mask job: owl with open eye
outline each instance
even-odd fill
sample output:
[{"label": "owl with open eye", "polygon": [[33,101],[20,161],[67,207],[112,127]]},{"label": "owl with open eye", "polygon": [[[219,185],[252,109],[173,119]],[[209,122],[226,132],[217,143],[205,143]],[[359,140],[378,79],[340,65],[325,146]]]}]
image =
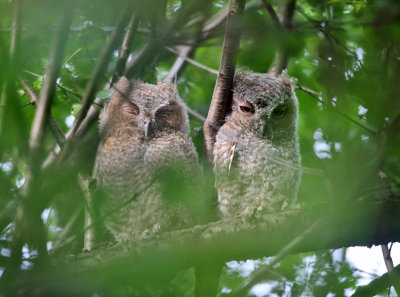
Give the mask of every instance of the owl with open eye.
[{"label": "owl with open eye", "polygon": [[199,170],[197,153],[189,135],[189,125],[185,105],[177,93],[176,86],[169,82],[160,82],[156,85],[135,81],[130,81],[123,76],[113,87],[113,93],[111,98],[104,108],[100,116],[100,131],[101,139],[96,158],[95,166],[93,175],[97,182],[97,186],[105,196],[102,200],[100,209],[105,219],[105,225],[111,232],[117,241],[132,240],[140,239],[159,232],[186,227],[192,223],[192,216],[190,208],[186,202],[181,199],[181,190],[190,184],[190,179],[195,177]]},{"label": "owl with open eye", "polygon": [[251,214],[261,210],[274,212],[294,204],[301,175],[299,146],[297,130],[298,110],[298,101],[294,93],[292,83],[285,73],[277,77],[266,74],[254,73],[248,70],[240,70],[235,74],[231,110],[217,134],[213,152],[214,156],[214,167],[216,175],[216,185],[218,192],[218,204],[222,217]]}]

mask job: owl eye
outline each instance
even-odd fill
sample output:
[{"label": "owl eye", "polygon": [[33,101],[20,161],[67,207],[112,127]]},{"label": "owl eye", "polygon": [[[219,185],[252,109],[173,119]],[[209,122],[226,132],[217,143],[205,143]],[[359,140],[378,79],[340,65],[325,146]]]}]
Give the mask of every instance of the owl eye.
[{"label": "owl eye", "polygon": [[279,106],[276,108],[275,109],[272,114],[275,117],[281,117],[285,115],[288,109],[286,106]]},{"label": "owl eye", "polygon": [[249,103],[245,103],[243,104],[239,104],[238,108],[240,112],[244,114],[249,115],[254,113],[254,107]]},{"label": "owl eye", "polygon": [[127,104],[123,104],[122,107],[123,112],[134,115],[138,115],[139,113],[139,109],[136,105],[129,103],[125,103]]},{"label": "owl eye", "polygon": [[155,119],[159,126],[166,127],[175,127],[177,124],[182,122],[182,113],[179,105],[178,105],[174,103],[169,105],[168,105],[158,108],[155,114]]},{"label": "owl eye", "polygon": [[160,107],[156,112],[156,118],[167,118],[172,116],[179,111],[179,107],[175,104],[170,104],[172,105],[168,105]]}]

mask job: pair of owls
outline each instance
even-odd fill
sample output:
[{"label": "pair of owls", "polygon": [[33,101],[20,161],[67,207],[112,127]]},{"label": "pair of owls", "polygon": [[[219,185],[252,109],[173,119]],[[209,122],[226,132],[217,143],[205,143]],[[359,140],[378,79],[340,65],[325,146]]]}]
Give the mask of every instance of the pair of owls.
[{"label": "pair of owls", "polygon": [[[185,106],[178,94],[175,85],[169,82],[160,82],[156,85],[133,81],[129,81],[123,77],[114,87],[112,98],[103,111],[100,118],[101,143],[98,150],[94,172],[94,177],[106,195],[102,205],[103,213],[110,212],[104,223],[118,241],[139,239],[158,232],[186,227],[194,223],[193,219],[196,208],[190,199],[197,199],[190,187],[195,184],[200,172],[196,150],[189,136],[189,124]],[[230,113],[217,134],[214,149],[214,161],[220,214],[225,217],[251,213],[262,209],[275,211],[294,201],[300,176],[300,159],[297,132],[298,105],[290,79],[283,75],[279,77],[242,70],[237,72],[234,80],[233,99]],[[183,193],[186,198],[175,199],[166,193],[173,188],[186,188],[190,190]],[[175,184],[168,188],[170,175],[179,177],[174,180]]]}]

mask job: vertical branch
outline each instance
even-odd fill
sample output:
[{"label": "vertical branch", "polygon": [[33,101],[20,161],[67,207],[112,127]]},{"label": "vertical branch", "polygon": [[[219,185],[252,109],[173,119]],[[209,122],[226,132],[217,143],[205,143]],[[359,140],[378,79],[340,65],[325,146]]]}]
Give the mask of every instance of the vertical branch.
[{"label": "vertical branch", "polygon": [[96,185],[95,180],[89,179],[84,177],[80,175],[78,179],[81,188],[84,194],[85,202],[85,206],[84,241],[84,250],[91,251],[96,244],[100,242],[100,232],[98,224],[95,224],[95,222],[99,223],[100,215],[97,210],[94,192]]},{"label": "vertical branch", "polygon": [[211,34],[212,30],[220,26],[223,21],[227,18],[228,12],[228,7],[224,7],[224,8],[220,10],[217,14],[211,17],[211,19],[206,22],[203,27],[199,33],[200,33],[193,42],[195,44],[177,46],[176,49],[179,53],[179,54],[170,70],[166,79],[172,81],[182,70],[184,66],[186,61],[188,61],[189,56],[195,51],[197,44],[204,40],[208,38]]},{"label": "vertical branch", "polygon": [[72,19],[74,5],[68,3],[66,9],[62,14],[62,19],[58,28],[53,46],[49,56],[47,69],[45,77],[46,77],[40,96],[32,126],[29,142],[30,154],[30,159],[29,164],[33,174],[39,169],[37,160],[40,152],[44,137],[44,130],[45,122],[47,121],[51,105],[55,94],[56,82],[60,72],[63,60],[64,51],[66,46],[69,29]]},{"label": "vertical branch", "polygon": [[394,267],[393,263],[388,246],[385,244],[386,245],[381,245],[382,252],[385,264],[386,267],[388,272],[389,278],[393,279],[392,280],[392,283],[398,297],[399,295],[400,297],[400,286],[399,286],[397,277],[394,272]]},{"label": "vertical branch", "polygon": [[131,19],[122,42],[121,49],[119,53],[118,59],[112,81],[111,85],[113,84],[123,75],[128,57],[130,53],[130,49],[129,47],[135,34],[138,25],[139,19],[136,15],[132,15]]},{"label": "vertical branch", "polygon": [[281,29],[282,28],[281,23],[273,8],[271,2],[270,4],[268,0],[262,0],[263,4],[270,16],[274,24],[277,29]]},{"label": "vertical branch", "polygon": [[103,50],[93,69],[90,81],[88,83],[86,88],[85,93],[82,99],[82,106],[80,110],[77,115],[73,125],[71,129],[70,136],[74,135],[78,129],[81,123],[84,119],[93,101],[95,93],[97,89],[99,83],[104,74],[104,70],[105,70],[111,58],[113,50],[114,50],[122,37],[122,33],[124,29],[129,16],[129,10],[125,9],[128,11],[124,11],[119,19],[107,45]]},{"label": "vertical branch", "polygon": [[186,60],[185,58],[188,57],[195,47],[191,45],[185,45],[183,46],[178,46],[177,48],[179,52],[179,56],[176,59],[167,76],[166,80],[173,81],[174,79],[182,69],[184,64],[185,64]]},{"label": "vertical branch", "polygon": [[[75,136],[82,136],[88,129],[98,118],[100,106],[103,104],[103,99],[95,98],[94,102],[93,100],[94,91],[92,88],[96,82],[94,81],[88,84],[92,86],[89,91],[88,87],[83,98],[89,98],[80,101],[84,102],[85,101],[88,107],[88,110],[85,115],[79,122],[79,124],[75,121],[73,126],[67,133],[67,144],[66,142],[67,150],[71,140]],[[116,31],[118,29],[118,33],[122,32],[124,26],[120,26],[114,30],[113,34],[106,47],[103,51],[97,63],[103,67],[95,66],[95,69],[102,70],[106,65],[112,51],[110,48],[114,49],[114,43],[117,43],[116,37],[118,37]],[[55,148],[51,154],[47,158],[43,165],[46,169],[53,164],[56,159],[56,157],[60,152],[59,148]],[[123,43],[127,45],[132,41],[132,37],[129,37],[130,34],[134,34],[135,20],[132,24],[132,31],[127,30],[123,39]],[[123,73],[126,66],[126,59],[121,62],[117,61],[117,66],[119,63]],[[128,57],[130,51],[126,51],[124,54],[120,54],[119,58],[123,59],[125,55]],[[99,72],[93,71],[94,75],[96,73],[96,77],[101,77],[103,71]],[[111,87],[111,82],[107,82],[104,87],[107,89]],[[90,98],[86,95],[90,92],[92,93],[92,97]],[[103,53],[109,52],[108,56]],[[126,15],[126,22],[129,15]],[[121,45],[122,50],[125,46]],[[122,24],[121,20],[118,24]],[[92,80],[95,78],[92,75]],[[82,108],[81,111],[83,113]]]},{"label": "vertical branch", "polygon": [[[279,10],[278,17],[281,28],[285,31],[289,31],[292,27],[292,21],[296,5],[296,0],[291,0],[287,3],[279,6]],[[287,68],[287,66],[289,59],[289,55],[286,49],[281,46],[280,50],[278,50],[276,54],[273,62],[268,72],[269,73],[275,76],[279,75],[283,70]],[[272,16],[273,19],[277,19],[276,18]],[[271,14],[270,10],[268,10],[270,13]],[[276,20],[273,21],[276,22]]]},{"label": "vertical branch", "polygon": [[243,12],[245,5],[245,0],[230,0],[228,17],[226,23],[226,28],[223,46],[223,51],[220,64],[219,72],[215,86],[206,122],[204,124],[204,130],[205,150],[210,163],[212,160],[213,149],[216,135],[220,126],[223,124],[230,101],[231,92],[233,84],[233,79],[235,71],[236,57],[240,43],[240,36],[241,30],[238,18]]},{"label": "vertical branch", "polygon": [[8,63],[9,63],[7,78],[3,86],[0,99],[0,137],[4,134],[6,118],[6,109],[9,105],[7,101],[9,101],[13,97],[12,94],[16,92],[13,88],[13,84],[15,80],[16,76],[16,71],[18,64],[18,56],[20,36],[21,18],[22,4],[22,0],[14,0],[13,3],[13,16],[10,47]]},{"label": "vertical branch", "polygon": [[[44,227],[40,217],[42,205],[40,190],[40,166],[42,154],[42,146],[44,138],[44,130],[55,92],[55,85],[61,69],[64,51],[66,46],[70,25],[72,21],[73,11],[75,2],[67,2],[63,9],[61,18],[49,56],[47,68],[46,77],[40,96],[32,126],[29,142],[29,154],[24,186],[21,190],[22,204],[17,210],[15,221],[15,226],[13,246],[11,252],[11,259],[2,276],[2,281],[11,283],[17,279],[16,276],[20,270],[21,260],[21,250],[24,243],[29,242],[37,246],[39,259],[38,264],[43,262],[46,257],[47,250],[46,246],[47,242]],[[27,230],[27,228],[37,231],[33,237]]]},{"label": "vertical branch", "polygon": [[[56,120],[53,115],[49,111],[48,119],[48,123],[47,123],[58,145],[62,148],[65,142],[65,136],[61,128],[58,124]],[[20,83],[25,92],[35,106],[38,104],[38,100],[37,96],[32,87],[28,85],[29,84],[22,80],[20,80]]]}]

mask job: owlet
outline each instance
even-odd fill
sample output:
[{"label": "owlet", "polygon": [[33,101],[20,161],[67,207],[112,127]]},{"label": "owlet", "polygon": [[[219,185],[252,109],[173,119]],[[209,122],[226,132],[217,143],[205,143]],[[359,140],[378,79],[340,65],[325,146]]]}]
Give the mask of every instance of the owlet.
[{"label": "owlet", "polygon": [[144,83],[139,81],[129,81],[123,76],[113,88],[112,98],[103,110],[100,116],[100,128],[101,140],[96,159],[94,174],[98,187],[102,190],[104,198],[101,204],[101,212],[105,217],[105,225],[118,241],[140,239],[157,232],[180,228],[190,225],[193,221],[189,205],[181,197],[191,197],[182,192],[199,170],[196,150],[188,134],[189,130],[188,118],[184,104],[178,95],[175,85],[169,82],[160,82],[156,85]]},{"label": "owlet", "polygon": [[223,217],[228,217],[245,214],[250,214],[262,210],[273,212],[294,204],[301,174],[299,146],[297,132],[298,102],[293,90],[292,82],[285,74],[275,77],[268,74],[260,74],[245,70],[239,70],[236,74],[234,79],[233,96],[230,114],[226,117],[225,122],[217,134],[213,153],[216,176],[216,185],[218,192],[219,209]]}]

